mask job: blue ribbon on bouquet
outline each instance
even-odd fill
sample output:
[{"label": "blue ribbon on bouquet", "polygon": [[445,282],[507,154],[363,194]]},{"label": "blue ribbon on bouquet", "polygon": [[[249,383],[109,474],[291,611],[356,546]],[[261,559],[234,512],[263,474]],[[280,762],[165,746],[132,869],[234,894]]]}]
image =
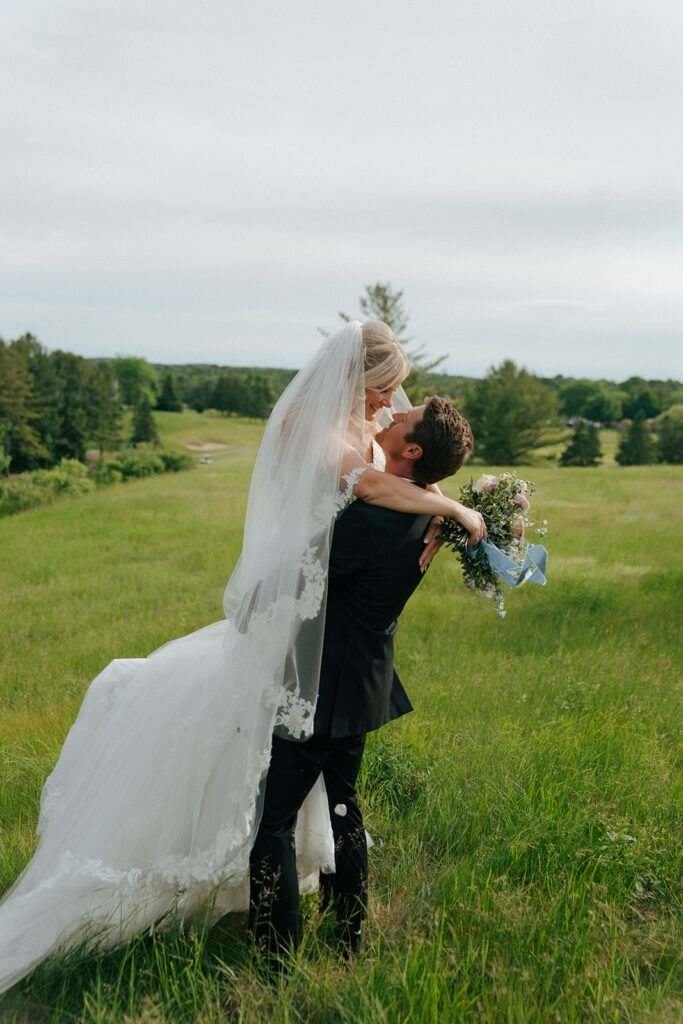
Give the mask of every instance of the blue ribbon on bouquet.
[{"label": "blue ribbon on bouquet", "polygon": [[542,585],[546,584],[547,551],[543,545],[528,545],[523,564],[519,564],[499,550],[495,545],[482,539],[476,545],[466,548],[467,554],[475,562],[481,557],[483,561],[487,562],[491,570],[511,588],[530,582]]}]

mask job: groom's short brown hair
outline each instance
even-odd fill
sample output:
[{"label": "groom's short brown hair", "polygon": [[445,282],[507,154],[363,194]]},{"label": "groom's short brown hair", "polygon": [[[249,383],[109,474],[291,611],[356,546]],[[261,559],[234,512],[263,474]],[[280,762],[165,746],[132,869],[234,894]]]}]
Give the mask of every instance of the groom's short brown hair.
[{"label": "groom's short brown hair", "polygon": [[422,419],[415,426],[410,434],[406,436],[405,441],[419,444],[423,452],[422,456],[413,463],[412,470],[413,477],[417,482],[425,484],[434,483],[455,473],[468,459],[473,449],[473,438],[470,426],[465,417],[446,400],[438,396],[433,396],[425,399],[425,409]]}]

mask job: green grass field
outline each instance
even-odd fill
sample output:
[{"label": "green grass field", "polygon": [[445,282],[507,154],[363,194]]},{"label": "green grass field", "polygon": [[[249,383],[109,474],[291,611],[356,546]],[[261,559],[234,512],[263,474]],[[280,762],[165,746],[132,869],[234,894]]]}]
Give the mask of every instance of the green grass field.
[{"label": "green grass field", "polygon": [[[442,552],[406,610],[397,641],[397,665],[417,711],[370,738],[362,787],[368,828],[376,844],[370,855],[370,910],[364,955],[348,969],[328,949],[315,898],[304,900],[305,940],[288,986],[275,990],[260,981],[245,941],[243,916],[228,917],[206,936],[144,938],[107,957],[38,971],[0,1001],[1,1024],[41,1021],[159,1024],[166,1021],[333,1022],[677,1022],[683,1017],[678,926],[681,857],[680,680],[681,547],[676,526],[683,481],[681,467],[559,469],[547,464],[528,470],[537,487],[533,511],[549,521],[549,585],[517,591],[507,599],[507,619],[497,619],[490,604],[464,591],[454,557]],[[9,886],[31,854],[40,790],[91,678],[113,657],[137,656],[220,617],[223,585],[238,554],[253,450],[222,456],[191,471],[121,484],[0,521],[2,675],[0,679],[0,891]],[[164,414],[163,437],[247,448],[258,442],[259,425],[186,414]]]}]

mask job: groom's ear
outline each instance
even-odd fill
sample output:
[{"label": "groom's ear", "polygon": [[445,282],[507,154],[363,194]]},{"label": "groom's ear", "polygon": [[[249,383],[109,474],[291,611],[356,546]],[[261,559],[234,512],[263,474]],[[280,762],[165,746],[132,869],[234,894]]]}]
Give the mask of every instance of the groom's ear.
[{"label": "groom's ear", "polygon": [[403,451],[403,458],[410,461],[414,461],[420,459],[423,454],[423,447],[415,443],[411,443],[405,447]]}]

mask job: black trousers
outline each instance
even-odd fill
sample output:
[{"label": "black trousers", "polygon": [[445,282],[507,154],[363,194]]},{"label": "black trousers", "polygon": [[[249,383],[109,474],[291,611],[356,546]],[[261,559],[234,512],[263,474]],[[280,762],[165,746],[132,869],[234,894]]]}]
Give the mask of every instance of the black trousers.
[{"label": "black trousers", "polygon": [[297,813],[322,771],[326,787],[335,846],[335,874],[321,876],[323,898],[334,906],[342,930],[341,941],[357,935],[367,907],[367,852],[365,831],[355,789],[365,743],[364,736],[337,738],[314,736],[302,743],[273,737],[271,762],[266,780],[263,814],[250,859],[250,901],[249,928],[257,945],[274,954],[298,946],[300,938],[299,913],[299,894],[294,841]]}]

